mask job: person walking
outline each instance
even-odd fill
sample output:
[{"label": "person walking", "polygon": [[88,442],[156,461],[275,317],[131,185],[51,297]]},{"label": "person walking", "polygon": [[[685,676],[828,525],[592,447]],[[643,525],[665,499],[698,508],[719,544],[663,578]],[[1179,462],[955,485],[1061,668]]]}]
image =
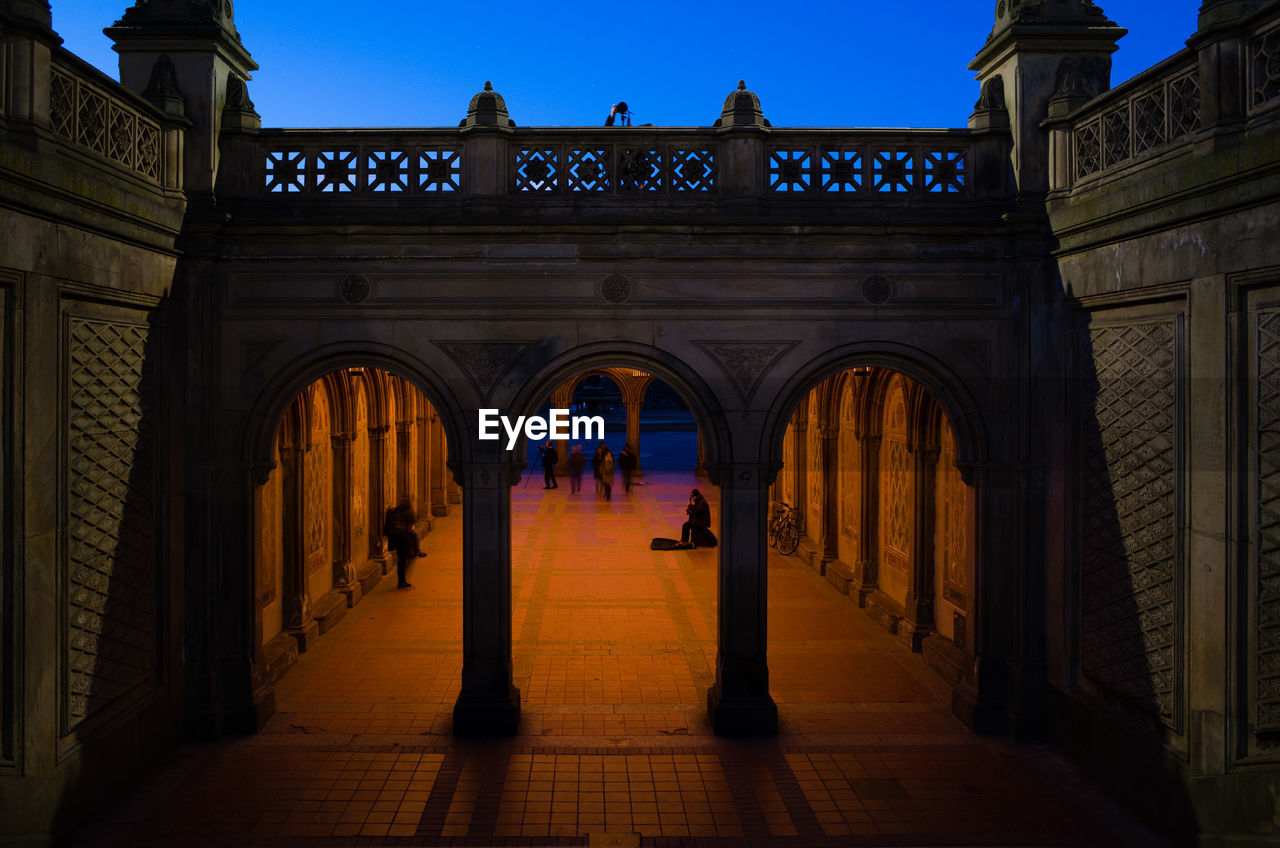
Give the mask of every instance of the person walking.
[{"label": "person walking", "polygon": [[568,460],[570,478],[571,494],[576,494],[580,492],[582,484],[582,478],[586,462],[586,458],[582,451],[581,445],[574,445],[571,450]]},{"label": "person walking", "polygon": [[592,461],[593,476],[595,483],[595,491],[596,495],[601,494],[603,488],[600,469],[606,447],[603,441],[598,447],[593,456]]},{"label": "person walking", "polygon": [[549,440],[546,444],[539,452],[541,458],[544,471],[544,489],[553,489],[558,488],[558,483],[555,476],[555,468],[559,460],[559,456],[553,442]]},{"label": "person walking", "polygon": [[397,588],[410,588],[411,584],[407,580],[407,570],[409,565],[416,556],[421,555],[418,544],[418,538],[415,530],[416,518],[409,496],[402,496],[398,504],[387,511],[384,522],[383,533],[396,554],[398,583]]},{"label": "person walking", "polygon": [[600,466],[600,479],[604,492],[606,501],[611,500],[611,495],[616,465],[614,458],[607,445],[602,443],[603,452],[601,457]]},{"label": "person walking", "polygon": [[617,460],[617,464],[622,474],[624,485],[624,491],[629,494],[633,477],[638,466],[638,455],[633,449],[630,444],[627,444]]}]

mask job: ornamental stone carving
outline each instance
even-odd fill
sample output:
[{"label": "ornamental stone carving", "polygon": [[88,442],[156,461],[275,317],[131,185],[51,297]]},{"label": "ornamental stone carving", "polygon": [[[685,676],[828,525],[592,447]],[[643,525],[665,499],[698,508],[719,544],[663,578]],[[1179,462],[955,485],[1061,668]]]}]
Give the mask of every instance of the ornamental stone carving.
[{"label": "ornamental stone carving", "polygon": [[529,346],[531,342],[522,341],[518,342],[437,342],[436,345],[450,356],[468,377],[482,396],[487,396],[490,390]]},{"label": "ornamental stone carving", "polygon": [[695,342],[694,344],[710,356],[732,381],[738,389],[744,402],[748,401],[769,369],[799,342],[793,341],[774,342]]}]

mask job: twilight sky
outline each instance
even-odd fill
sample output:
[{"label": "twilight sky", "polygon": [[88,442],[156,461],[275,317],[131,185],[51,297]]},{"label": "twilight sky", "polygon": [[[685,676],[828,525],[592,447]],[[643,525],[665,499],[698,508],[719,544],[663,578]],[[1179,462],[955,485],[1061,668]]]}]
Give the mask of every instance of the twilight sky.
[{"label": "twilight sky", "polygon": [[[963,127],[979,90],[966,66],[984,42],[994,20],[995,0],[818,0],[798,5],[757,2],[683,2],[655,0],[646,3],[530,2],[443,3],[420,0],[236,0],[236,23],[243,42],[261,67],[248,88],[266,127],[457,126],[471,98],[489,79],[506,100],[513,119],[522,126],[585,126],[601,124],[613,102],[627,100],[635,121],[668,126],[709,126],[740,77],[760,96],[765,116],[776,126]],[[1195,29],[1198,0],[1097,0],[1111,19],[1129,30],[1114,58],[1113,85],[1181,49]],[[116,55],[101,30],[119,18],[131,0],[51,0],[55,27],[70,50],[117,78]]]}]

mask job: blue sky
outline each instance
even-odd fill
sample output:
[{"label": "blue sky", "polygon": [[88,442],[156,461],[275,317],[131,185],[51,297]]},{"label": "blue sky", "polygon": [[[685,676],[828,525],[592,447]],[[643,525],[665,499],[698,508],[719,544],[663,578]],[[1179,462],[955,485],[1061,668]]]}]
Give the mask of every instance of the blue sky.
[{"label": "blue sky", "polygon": [[[815,0],[799,5],[753,2],[586,3],[568,0],[556,4],[520,2],[442,3],[419,0],[236,0],[236,22],[244,43],[260,66],[249,92],[268,127],[399,126],[457,126],[473,94],[491,79],[520,126],[600,125],[613,102],[625,98],[638,122],[670,126],[707,126],[718,116],[724,98],[742,77],[760,97],[765,115],[776,126],[963,127],[979,90],[966,66],[984,42],[994,20],[995,0],[920,0],[897,2]],[[1182,48],[1195,29],[1198,0],[1097,0],[1112,20],[1129,30],[1114,58],[1113,83],[1118,83]],[[55,27],[70,50],[117,77],[116,55],[101,30],[120,17],[130,0],[51,0]]]}]

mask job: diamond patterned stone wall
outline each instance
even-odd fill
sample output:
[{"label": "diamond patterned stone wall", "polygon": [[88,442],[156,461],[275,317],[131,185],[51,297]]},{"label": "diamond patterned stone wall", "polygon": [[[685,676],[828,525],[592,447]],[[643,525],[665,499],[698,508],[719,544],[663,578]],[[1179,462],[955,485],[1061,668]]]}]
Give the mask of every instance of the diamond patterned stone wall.
[{"label": "diamond patterned stone wall", "polygon": [[150,330],[143,325],[74,318],[69,319],[68,361],[68,522],[67,527],[65,717],[68,731],[118,698],[143,694],[157,675],[156,528],[154,433],[151,417],[153,373],[145,355]]},{"label": "diamond patterned stone wall", "polygon": [[1156,322],[1095,328],[1087,334],[1092,349],[1083,366],[1097,375],[1086,391],[1081,430],[1083,441],[1083,543],[1081,645],[1081,671],[1107,695],[1178,730],[1180,722],[1182,633],[1177,621],[1180,599],[1176,515],[1177,493],[1177,344],[1174,320]]},{"label": "diamond patterned stone wall", "polygon": [[1256,693],[1257,701],[1255,725],[1258,732],[1280,732],[1280,309],[1259,313],[1257,335],[1257,454],[1256,458],[1257,490],[1257,576]]}]

